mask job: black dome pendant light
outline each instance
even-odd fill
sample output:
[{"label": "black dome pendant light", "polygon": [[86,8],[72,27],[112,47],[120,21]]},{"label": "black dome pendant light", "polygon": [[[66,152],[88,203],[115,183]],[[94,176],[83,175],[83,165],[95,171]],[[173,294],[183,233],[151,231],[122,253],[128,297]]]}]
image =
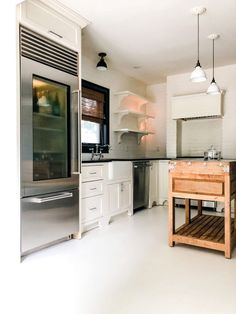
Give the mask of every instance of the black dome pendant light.
[{"label": "black dome pendant light", "polygon": [[107,54],[103,52],[99,52],[101,53],[98,53],[98,55],[100,58],[99,62],[97,64],[96,68],[101,71],[103,71],[107,70],[107,65],[104,59],[104,56],[105,58]]}]

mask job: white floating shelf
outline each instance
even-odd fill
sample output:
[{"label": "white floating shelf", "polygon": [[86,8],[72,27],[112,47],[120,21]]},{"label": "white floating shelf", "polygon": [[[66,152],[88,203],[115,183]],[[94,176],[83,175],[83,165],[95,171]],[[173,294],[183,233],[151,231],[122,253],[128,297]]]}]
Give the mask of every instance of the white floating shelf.
[{"label": "white floating shelf", "polygon": [[141,105],[149,103],[150,101],[144,97],[137,94],[133,93],[129,91],[122,91],[114,93],[114,95],[119,96],[121,99],[125,97],[128,97],[129,101],[133,102],[134,103],[138,103],[136,104]]},{"label": "white floating shelf", "polygon": [[123,128],[114,130],[118,135],[118,141],[119,145],[121,143],[121,139],[124,133],[125,134],[130,133],[137,134],[138,138],[138,144],[140,144],[141,140],[142,137],[150,134],[154,134],[154,132],[150,131],[145,131],[130,129],[126,128]]},{"label": "white floating shelf", "polygon": [[120,124],[123,117],[127,115],[130,115],[135,117],[139,119],[139,120],[144,119],[154,119],[154,116],[149,115],[142,112],[135,111],[127,109],[122,109],[124,110],[118,110],[113,113],[118,115],[118,123]]}]

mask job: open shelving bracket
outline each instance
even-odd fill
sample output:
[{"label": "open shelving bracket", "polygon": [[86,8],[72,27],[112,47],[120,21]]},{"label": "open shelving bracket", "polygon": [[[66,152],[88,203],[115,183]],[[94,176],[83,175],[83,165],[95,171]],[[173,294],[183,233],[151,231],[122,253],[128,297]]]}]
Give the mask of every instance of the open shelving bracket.
[{"label": "open shelving bracket", "polygon": [[154,132],[143,131],[139,131],[126,129],[122,129],[118,130],[115,130],[115,131],[117,134],[117,140],[119,145],[122,141],[122,136],[125,134],[132,133],[137,135],[137,140],[138,146],[141,142],[142,137],[147,135],[150,134],[154,134]]},{"label": "open shelving bracket", "polygon": [[121,111],[117,111],[114,113],[118,115],[118,124],[121,124],[121,122],[124,116],[130,115],[132,116],[136,116],[136,117],[138,121],[139,126],[140,124],[143,120],[150,119],[154,119],[154,116],[149,115],[141,112],[138,112],[130,110],[119,110]]}]

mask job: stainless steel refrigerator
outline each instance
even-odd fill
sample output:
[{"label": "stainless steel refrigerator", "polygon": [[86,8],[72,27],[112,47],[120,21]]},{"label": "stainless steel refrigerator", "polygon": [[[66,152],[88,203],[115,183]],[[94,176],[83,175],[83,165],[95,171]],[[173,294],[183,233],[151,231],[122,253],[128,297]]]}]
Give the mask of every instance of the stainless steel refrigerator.
[{"label": "stainless steel refrigerator", "polygon": [[80,126],[78,62],[78,53],[46,38],[26,28],[20,26],[20,69],[21,77],[20,96],[21,102],[20,115],[21,179],[21,254],[26,255],[33,250],[38,249],[79,232],[79,191],[80,161]]}]

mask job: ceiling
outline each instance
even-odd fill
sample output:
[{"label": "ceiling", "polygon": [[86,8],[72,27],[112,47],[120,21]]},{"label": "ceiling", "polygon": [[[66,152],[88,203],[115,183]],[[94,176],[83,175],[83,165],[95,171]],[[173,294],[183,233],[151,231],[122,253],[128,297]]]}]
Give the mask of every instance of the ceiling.
[{"label": "ceiling", "polygon": [[180,73],[191,72],[196,62],[196,42],[197,18],[190,13],[191,8],[200,5],[206,7],[207,11],[204,15],[200,16],[200,61],[203,68],[210,68],[212,63],[212,42],[206,37],[212,33],[217,33],[221,36],[215,43],[215,67],[219,66],[236,63],[236,0],[230,0],[145,0],[59,0],[64,4],[77,11],[91,22],[83,31],[83,53],[96,63],[98,59],[97,52],[107,52],[107,62],[110,69],[117,69],[121,72],[149,84],[164,82],[167,76]]}]

